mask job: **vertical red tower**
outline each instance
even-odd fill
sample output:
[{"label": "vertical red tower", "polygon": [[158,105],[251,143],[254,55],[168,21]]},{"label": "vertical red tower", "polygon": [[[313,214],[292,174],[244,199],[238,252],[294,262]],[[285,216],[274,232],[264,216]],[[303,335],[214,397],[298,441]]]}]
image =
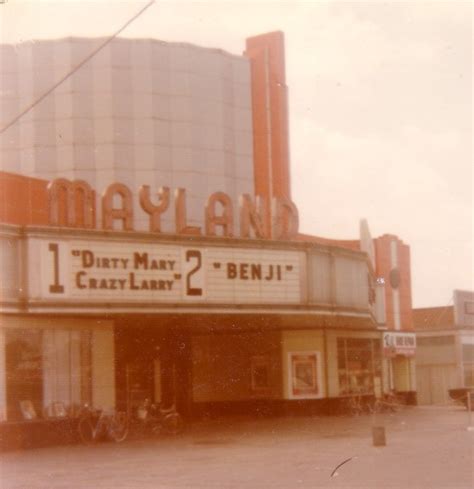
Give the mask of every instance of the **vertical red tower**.
[{"label": "vertical red tower", "polygon": [[387,234],[375,239],[374,239],[376,262],[376,272],[378,277],[382,277],[385,283],[386,323],[388,328],[392,330],[413,330],[410,263],[410,250],[409,246],[405,244],[396,236]]},{"label": "vertical red tower", "polygon": [[281,197],[291,199],[290,184],[289,158],[288,115],[288,93],[285,76],[284,36],[282,32],[273,32],[246,39],[245,55],[250,59],[251,65],[252,106],[254,145],[254,170],[255,194],[264,198],[266,205],[267,225],[270,225],[270,206],[272,197]]}]

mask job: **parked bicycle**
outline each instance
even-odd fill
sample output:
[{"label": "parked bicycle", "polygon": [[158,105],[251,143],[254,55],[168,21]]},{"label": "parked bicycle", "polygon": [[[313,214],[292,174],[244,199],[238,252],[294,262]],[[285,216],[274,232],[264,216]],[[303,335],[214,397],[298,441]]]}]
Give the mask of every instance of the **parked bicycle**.
[{"label": "parked bicycle", "polygon": [[400,406],[400,403],[395,393],[393,391],[388,393],[384,393],[382,397],[376,399],[374,403],[370,405],[370,410],[371,414],[386,413],[393,413],[397,411]]},{"label": "parked bicycle", "polygon": [[122,412],[107,413],[103,410],[98,410],[85,406],[79,416],[78,430],[81,441],[86,444],[91,444],[101,440],[107,439],[118,443],[124,441],[128,434],[128,422],[126,414]]},{"label": "parked bicycle", "polygon": [[145,399],[142,405],[137,408],[134,424],[136,430],[146,434],[158,435],[164,433],[164,434],[175,435],[181,433],[184,428],[184,422],[181,416],[176,410],[174,405],[167,409],[152,403],[149,399]]},{"label": "parked bicycle", "polygon": [[348,397],[346,401],[346,411],[349,415],[354,416],[358,416],[367,413],[368,408],[368,404],[364,396],[360,394],[355,394]]},{"label": "parked bicycle", "polygon": [[359,416],[365,414],[372,414],[381,413],[396,412],[400,405],[395,393],[391,392],[389,393],[385,393],[382,397],[374,399],[374,396],[359,394],[354,394],[347,397],[343,404],[343,412],[352,416]]}]

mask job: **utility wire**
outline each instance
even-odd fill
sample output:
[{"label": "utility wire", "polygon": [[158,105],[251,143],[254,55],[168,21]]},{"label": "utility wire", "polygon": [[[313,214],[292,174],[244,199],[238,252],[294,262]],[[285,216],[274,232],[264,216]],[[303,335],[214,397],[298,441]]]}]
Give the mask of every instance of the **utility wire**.
[{"label": "utility wire", "polygon": [[454,294],[452,294],[450,299],[448,303],[444,307],[437,319],[436,326],[440,326],[441,325],[441,321],[448,310],[451,307],[451,303],[454,307]]},{"label": "utility wire", "polygon": [[0,135],[13,125],[26,114],[55,90],[59,86],[77,71],[107,45],[140,16],[153,4],[155,0],[152,0],[141,9],[111,36],[101,44],[69,72],[38,98],[29,105],[8,123],[0,129]]}]

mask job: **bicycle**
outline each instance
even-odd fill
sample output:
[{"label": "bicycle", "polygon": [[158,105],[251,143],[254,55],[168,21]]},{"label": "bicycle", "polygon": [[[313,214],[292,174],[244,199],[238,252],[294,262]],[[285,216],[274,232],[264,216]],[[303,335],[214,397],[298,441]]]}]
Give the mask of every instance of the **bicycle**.
[{"label": "bicycle", "polygon": [[364,414],[366,411],[366,406],[363,402],[362,395],[358,394],[354,394],[356,395],[351,395],[347,400],[347,409],[348,413],[352,416],[358,416]]},{"label": "bicycle", "polygon": [[152,403],[149,399],[145,399],[142,405],[137,409],[136,416],[136,425],[139,430],[145,433],[152,433],[153,435],[157,435],[163,433],[170,435],[176,435],[180,433],[184,430],[184,422],[181,416],[176,410],[174,405],[167,409],[165,409]]},{"label": "bicycle", "polygon": [[385,393],[381,398],[377,398],[374,403],[369,406],[370,408],[371,414],[386,413],[392,413],[396,412],[400,404],[395,394],[393,393]]},{"label": "bicycle", "polygon": [[128,422],[126,414],[122,412],[115,412],[111,414],[107,414],[104,410],[100,410],[92,409],[85,405],[79,417],[78,428],[80,438],[83,443],[89,445],[103,439],[108,439],[118,443],[123,441],[127,438],[128,432]]}]

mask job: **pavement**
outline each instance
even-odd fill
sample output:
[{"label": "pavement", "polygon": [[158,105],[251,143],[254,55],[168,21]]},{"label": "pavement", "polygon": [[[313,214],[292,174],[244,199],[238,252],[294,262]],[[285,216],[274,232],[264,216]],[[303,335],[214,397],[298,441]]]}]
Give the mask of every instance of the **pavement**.
[{"label": "pavement", "polygon": [[[472,489],[474,485],[474,426],[469,430],[469,414],[463,407],[445,407],[416,407],[404,408],[395,413],[377,415],[375,421],[371,415],[352,417],[295,417],[251,419],[245,416],[201,422],[190,426],[183,435],[150,439],[129,439],[121,444],[103,443],[90,447],[76,445],[3,453],[0,460],[0,489],[149,489],[214,489],[264,489],[322,488],[405,489]],[[374,425],[385,427],[387,445],[382,447],[373,446],[372,429]]]}]

